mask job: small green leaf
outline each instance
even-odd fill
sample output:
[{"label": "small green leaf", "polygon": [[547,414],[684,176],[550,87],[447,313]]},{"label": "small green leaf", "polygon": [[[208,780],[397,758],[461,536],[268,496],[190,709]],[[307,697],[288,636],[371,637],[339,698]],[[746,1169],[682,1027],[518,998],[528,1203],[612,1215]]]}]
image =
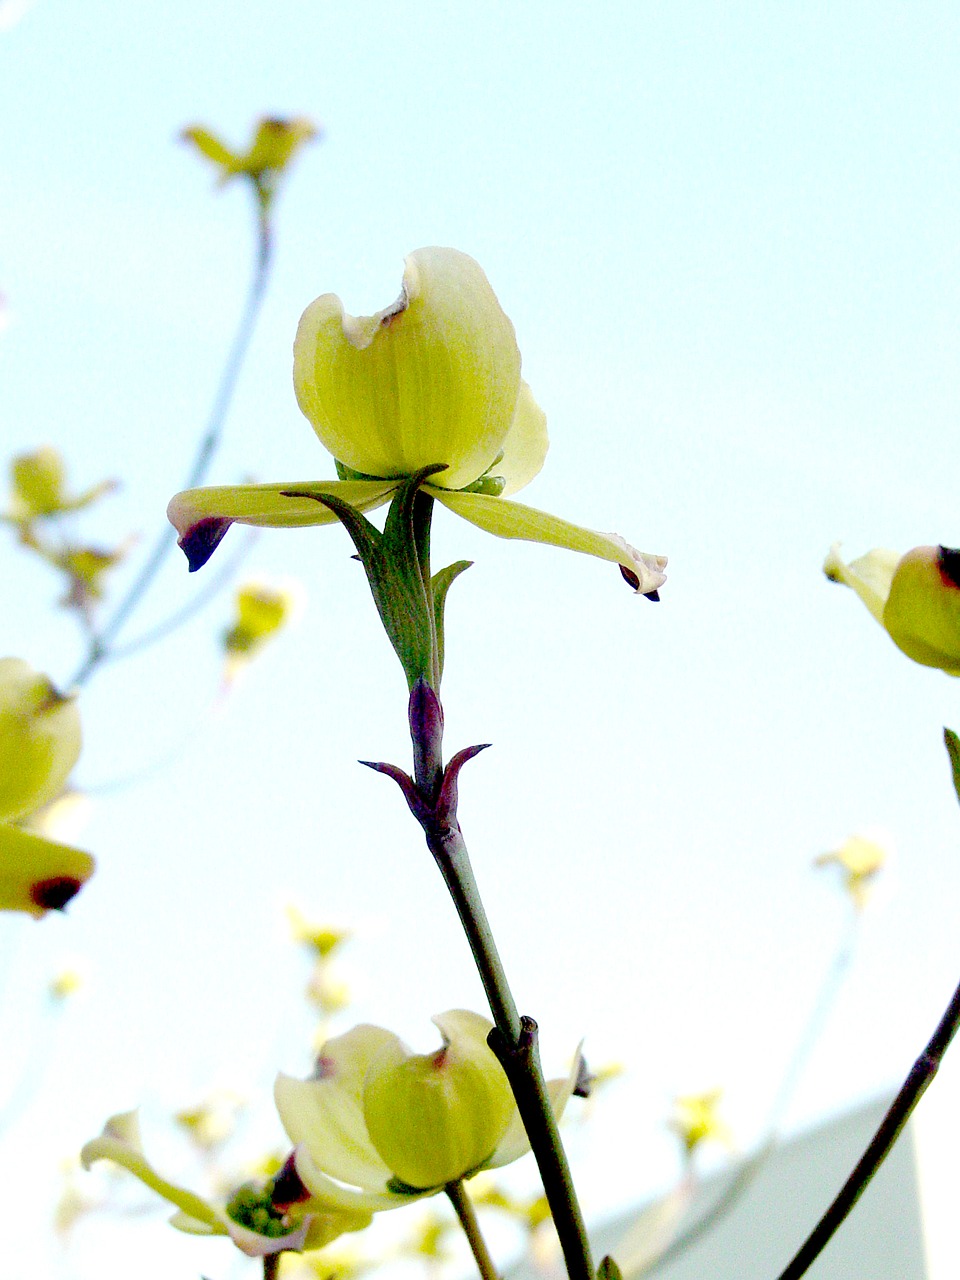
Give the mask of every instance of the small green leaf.
[{"label": "small green leaf", "polygon": [[457,561],[434,574],[431,581],[433,600],[437,653],[438,675],[442,676],[444,661],[444,612],[447,593],[451,585],[459,575],[472,565],[472,561]]},{"label": "small green leaf", "polygon": [[602,1260],[599,1266],[597,1274],[597,1280],[622,1280],[622,1274],[616,1262],[610,1255],[606,1255]]},{"label": "small green leaf", "polygon": [[960,737],[953,731],[944,727],[944,740],[951,764],[953,784],[959,800],[960,800]]},{"label": "small green leaf", "polygon": [[[424,502],[417,506],[418,488],[425,475],[433,474],[438,468],[433,466],[405,481],[393,496],[382,534],[351,505],[327,494],[317,494],[317,499],[335,513],[347,530],[362,562],[384,628],[403,667],[411,690],[419,677],[434,682],[434,621],[423,570],[428,572],[429,524],[432,500],[424,495]],[[422,518],[415,521],[414,512],[420,512]]]}]

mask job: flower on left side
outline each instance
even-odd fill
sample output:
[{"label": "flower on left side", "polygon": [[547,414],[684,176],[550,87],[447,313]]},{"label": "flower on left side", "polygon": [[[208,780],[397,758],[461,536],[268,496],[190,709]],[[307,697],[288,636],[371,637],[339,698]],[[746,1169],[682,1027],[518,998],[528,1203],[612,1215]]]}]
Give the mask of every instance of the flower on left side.
[{"label": "flower on left side", "polygon": [[50,839],[22,825],[60,793],[78,757],[81,744],[80,720],[74,699],[60,694],[49,680],[18,658],[0,659],[0,910],[23,911],[40,918],[50,909],[61,909],[72,899],[93,872],[94,860],[88,853]]},{"label": "flower on left side", "polygon": [[80,1159],[86,1169],[100,1159],[110,1160],[127,1170],[178,1210],[169,1221],[177,1229],[188,1234],[227,1237],[248,1257],[261,1257],[287,1250],[299,1252],[321,1248],[345,1232],[360,1230],[369,1225],[373,1214],[363,1209],[337,1207],[308,1196],[278,1208],[275,1189],[283,1173],[259,1186],[250,1183],[238,1189],[227,1203],[220,1207],[159,1175],[144,1156],[136,1111],[116,1115],[107,1121],[100,1136],[84,1145]]}]

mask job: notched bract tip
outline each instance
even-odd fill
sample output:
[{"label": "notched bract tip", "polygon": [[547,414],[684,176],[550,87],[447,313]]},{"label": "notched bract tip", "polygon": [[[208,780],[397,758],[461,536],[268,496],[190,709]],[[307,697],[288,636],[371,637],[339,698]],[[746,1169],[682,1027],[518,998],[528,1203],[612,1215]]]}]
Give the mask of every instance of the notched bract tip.
[{"label": "notched bract tip", "polygon": [[960,549],[949,548],[942,545],[937,547],[937,565],[942,579],[945,585],[956,588],[960,588]]},{"label": "notched bract tip", "polygon": [[204,566],[211,557],[233,522],[229,519],[218,517],[208,517],[196,522],[180,539],[178,544],[187,557],[189,572],[195,572]]},{"label": "notched bract tip", "polygon": [[74,877],[60,876],[46,879],[35,883],[30,889],[30,898],[35,905],[45,910],[62,910],[78,894],[84,883]]}]

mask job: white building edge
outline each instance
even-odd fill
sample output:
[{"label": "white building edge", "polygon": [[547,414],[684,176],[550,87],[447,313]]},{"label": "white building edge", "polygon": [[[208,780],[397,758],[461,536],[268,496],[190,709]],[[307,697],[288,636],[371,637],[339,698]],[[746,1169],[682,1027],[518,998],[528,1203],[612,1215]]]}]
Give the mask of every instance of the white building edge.
[{"label": "white building edge", "polygon": [[[765,1158],[733,1205],[703,1234],[651,1270],[643,1270],[643,1261],[711,1212],[743,1166],[704,1179],[681,1204],[679,1192],[603,1224],[590,1231],[596,1262],[610,1252],[627,1273],[662,1280],[776,1280],[817,1222],[869,1144],[893,1097],[889,1094],[783,1142]],[[940,1092],[934,1082],[888,1158],[843,1225],[807,1273],[811,1280],[960,1280],[960,1094],[951,1088]],[[564,1275],[560,1260],[542,1270],[527,1261],[509,1272],[510,1280],[542,1280]]]}]

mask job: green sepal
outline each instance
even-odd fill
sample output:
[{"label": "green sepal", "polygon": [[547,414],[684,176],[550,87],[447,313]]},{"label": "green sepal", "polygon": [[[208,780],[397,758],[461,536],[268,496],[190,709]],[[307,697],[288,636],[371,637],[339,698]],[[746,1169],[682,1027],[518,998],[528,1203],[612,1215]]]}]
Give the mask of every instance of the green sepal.
[{"label": "green sepal", "polygon": [[337,459],[334,459],[335,467],[338,477],[341,481],[372,480],[381,480],[384,478],[372,476],[356,470],[348,466]]},{"label": "green sepal", "polygon": [[481,494],[498,497],[502,494],[506,486],[506,480],[504,476],[486,474],[471,484],[458,491],[460,492]]},{"label": "green sepal", "polygon": [[387,1190],[397,1195],[422,1196],[426,1190],[431,1192],[432,1188],[417,1188],[410,1185],[394,1175],[387,1183]]},{"label": "green sepal", "polygon": [[457,577],[472,565],[472,561],[457,561],[434,574],[431,580],[431,588],[433,599],[438,678],[442,677],[444,662],[444,612],[447,593],[450,587]]},{"label": "green sepal", "polygon": [[959,801],[960,799],[960,737],[953,731],[944,727],[944,742],[950,759],[953,783]]},{"label": "green sepal", "polygon": [[622,1274],[619,1267],[611,1255],[607,1255],[602,1259],[597,1272],[597,1280],[622,1280]]},{"label": "green sepal", "polygon": [[404,669],[410,690],[421,677],[433,686],[439,683],[439,675],[435,667],[435,632],[434,615],[429,596],[429,528],[433,502],[429,496],[417,492],[425,477],[445,468],[437,463],[415,474],[399,488],[391,502],[383,534],[355,508],[338,498],[320,494],[317,499],[335,513],[348,532],[364,567],[382,623]]}]

